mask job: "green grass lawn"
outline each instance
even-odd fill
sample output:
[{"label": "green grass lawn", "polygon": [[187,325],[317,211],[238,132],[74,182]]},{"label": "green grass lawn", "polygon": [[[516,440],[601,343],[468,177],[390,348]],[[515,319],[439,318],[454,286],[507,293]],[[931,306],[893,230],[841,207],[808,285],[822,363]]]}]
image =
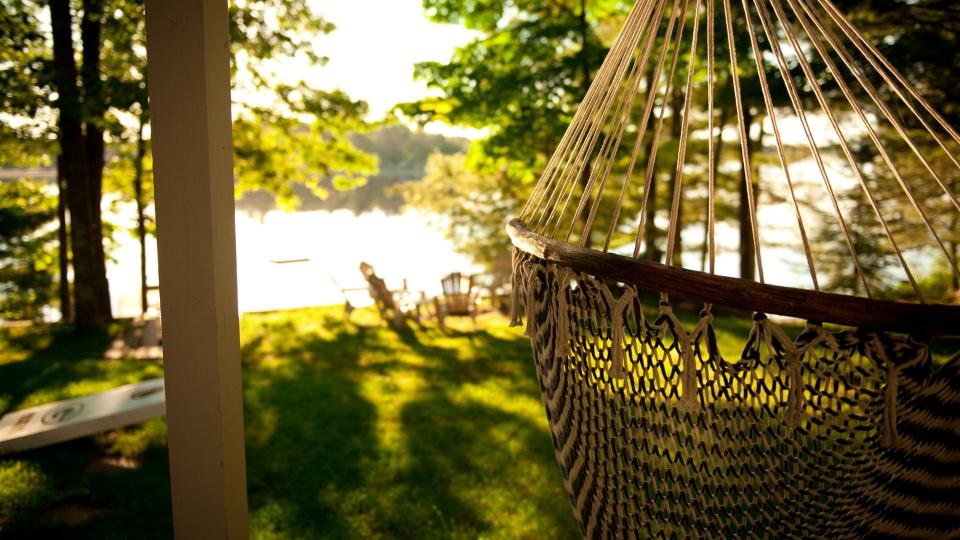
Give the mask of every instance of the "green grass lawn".
[{"label": "green grass lawn", "polygon": [[[575,538],[579,535],[553,454],[528,343],[521,329],[509,329],[503,316],[487,315],[475,330],[467,319],[453,319],[446,334],[432,326],[402,333],[393,332],[370,311],[360,310],[346,323],[337,307],[244,316],[241,328],[250,522],[254,538]],[[0,459],[0,537],[138,538],[172,536],[165,420],[156,420],[131,428]],[[99,360],[122,323],[101,334],[81,338],[56,327],[41,326],[0,330],[0,413],[163,375],[161,365],[146,362]],[[749,331],[750,319],[718,315],[715,325],[723,354],[735,358]]]},{"label": "green grass lawn", "polygon": [[[399,334],[385,327],[371,311],[358,311],[349,324],[343,321],[339,307],[246,316],[241,323],[251,536],[263,538],[362,537],[408,538],[413,537],[471,538],[484,537],[576,538],[579,533],[563,489],[544,418],[528,342],[500,316],[483,317],[476,331],[467,320],[454,320],[446,334],[432,327]],[[9,537],[46,536],[93,538],[170,537],[171,524],[164,420],[156,420],[133,428],[0,459],[0,535]],[[145,362],[99,360],[110,341],[108,334],[80,338],[43,326],[6,330],[0,336],[0,413],[162,375],[162,367]]]}]

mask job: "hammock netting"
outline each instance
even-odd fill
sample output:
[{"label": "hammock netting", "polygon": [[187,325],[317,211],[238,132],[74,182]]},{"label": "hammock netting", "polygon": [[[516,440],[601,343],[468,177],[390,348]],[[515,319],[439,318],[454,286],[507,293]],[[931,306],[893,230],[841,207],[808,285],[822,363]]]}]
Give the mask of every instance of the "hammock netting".
[{"label": "hammock netting", "polygon": [[[960,183],[960,136],[829,0],[638,0],[520,217],[507,227],[514,244],[514,324],[525,313],[544,404],[564,483],[584,535],[593,538],[697,537],[863,538],[960,538],[960,355],[934,362],[931,339],[960,334],[960,307],[927,302],[918,274],[934,258],[956,275],[954,246],[960,203],[953,191]],[[769,284],[774,272],[764,273],[765,216],[752,189],[746,189],[757,274],[753,280],[718,276],[716,223],[720,146],[738,145],[742,164],[751,164],[750,116],[761,116],[768,131],[760,142],[776,148],[779,170],[765,173],[765,186],[780,182],[795,234],[795,251],[810,277],[810,288]],[[915,301],[876,300],[877,277],[864,269],[850,216],[836,185],[856,186]],[[815,222],[800,190],[811,190],[811,176],[849,258],[857,289],[840,294],[822,291],[809,229]],[[701,201],[705,260],[700,271],[685,269],[675,251],[683,232],[682,211],[692,191]],[[753,313],[751,324],[725,323],[725,335],[739,335],[740,356],[725,359],[714,311],[730,308]],[[666,211],[654,212],[657,152],[677,157]],[[731,89],[736,113],[726,140],[715,109],[719,86]],[[641,260],[654,246],[648,232],[657,216],[667,230],[663,260]],[[920,227],[927,238],[906,240],[889,216],[895,211]],[[759,92],[763,111],[745,111],[743,93]],[[897,196],[877,194],[880,167]],[[704,181],[687,190],[683,179],[699,166]],[[788,124],[801,134],[801,143],[785,143]],[[751,166],[744,165],[742,180],[752,187]],[[721,53],[728,59],[726,74],[716,68]],[[854,148],[854,136],[871,151]],[[677,124],[664,131],[666,117]]]},{"label": "hammock netting", "polygon": [[811,323],[795,340],[764,316],[757,315],[742,358],[732,363],[719,354],[710,308],[705,309],[696,323],[683,324],[665,300],[652,315],[644,313],[637,287],[629,285],[614,293],[601,279],[525,254],[517,256],[516,273],[528,312],[527,331],[532,341],[542,395],[565,485],[585,536],[593,538],[700,537],[854,538],[871,537],[958,537],[960,524],[960,361],[931,373],[931,356],[927,346],[908,337],[877,332],[833,332]]}]

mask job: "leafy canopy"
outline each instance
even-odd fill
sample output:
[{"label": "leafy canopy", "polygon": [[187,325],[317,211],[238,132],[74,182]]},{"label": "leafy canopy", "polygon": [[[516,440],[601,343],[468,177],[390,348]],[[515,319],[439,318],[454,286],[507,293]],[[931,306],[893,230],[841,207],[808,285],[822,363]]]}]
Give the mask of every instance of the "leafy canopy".
[{"label": "leafy canopy", "polygon": [[427,15],[436,22],[461,24],[480,33],[479,37],[457,50],[449,62],[428,62],[416,64],[416,78],[426,81],[435,97],[397,106],[401,113],[422,123],[437,121],[489,130],[488,136],[479,142],[474,154],[475,165],[494,170],[507,166],[511,177],[530,182],[542,167],[565,130],[585,93],[595,68],[604,60],[607,45],[629,8],[625,0],[561,0],[550,2],[527,0],[423,0]]},{"label": "leafy canopy", "polygon": [[[367,105],[340,92],[314,89],[297,75],[321,67],[328,60],[313,48],[315,35],[332,32],[335,26],[314,11],[306,0],[233,0],[229,8],[235,126],[236,171],[241,178],[237,192],[262,188],[277,196],[282,206],[293,207],[299,202],[290,184],[301,182],[317,195],[324,196],[330,187],[343,189],[362,184],[366,176],[376,172],[376,159],[353,146],[346,134],[366,128]],[[0,164],[31,165],[37,155],[51,152],[56,135],[52,57],[45,1],[11,0],[0,7]],[[134,140],[138,117],[149,123],[143,0],[104,0],[101,52],[102,103],[82,103],[83,108],[107,110],[102,122],[109,146],[123,145]],[[84,15],[80,6],[75,4],[75,18]]]},{"label": "leafy canopy", "polygon": [[0,181],[0,319],[16,320],[25,319],[39,319],[42,314],[41,308],[50,302],[55,294],[54,279],[57,263],[55,240],[55,229],[51,226],[55,218],[56,202],[44,184],[28,180]]},{"label": "leafy canopy", "polygon": [[315,35],[334,32],[334,25],[313,11],[307,0],[236,0],[230,7],[234,94],[247,97],[235,99],[234,124],[235,170],[238,178],[237,195],[262,188],[275,196],[279,206],[290,210],[302,204],[293,184],[303,185],[316,197],[326,198],[331,189],[344,190],[362,186],[377,169],[376,157],[356,149],[348,134],[367,130],[367,105],[338,90],[328,91],[311,87],[303,78],[290,78],[290,74],[321,67],[329,60],[313,48]]}]

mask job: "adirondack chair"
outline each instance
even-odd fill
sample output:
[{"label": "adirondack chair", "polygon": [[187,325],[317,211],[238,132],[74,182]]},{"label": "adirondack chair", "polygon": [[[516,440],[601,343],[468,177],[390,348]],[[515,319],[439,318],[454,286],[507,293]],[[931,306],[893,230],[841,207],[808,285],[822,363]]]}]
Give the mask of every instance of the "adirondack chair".
[{"label": "adirondack chair", "polygon": [[458,272],[454,272],[442,278],[441,283],[443,291],[443,295],[434,299],[438,321],[441,328],[445,328],[445,317],[450,315],[457,316],[469,316],[475,325],[478,308],[479,296],[474,276]]},{"label": "adirondack chair", "polygon": [[403,289],[395,291],[390,290],[387,286],[385,281],[376,274],[373,268],[369,263],[361,262],[360,267],[361,273],[368,284],[368,291],[384,321],[390,323],[397,330],[404,328],[404,318],[410,318],[419,323],[421,319],[421,313],[420,309],[425,300],[422,293],[419,298],[410,291],[405,279]]},{"label": "adirondack chair", "polygon": [[350,299],[353,294],[358,294],[362,292],[368,292],[369,288],[367,287],[362,287],[346,288],[340,285],[338,281],[331,276],[331,280],[334,285],[340,292],[344,299],[344,308],[343,315],[345,320],[349,321],[352,314],[356,308],[353,304]]}]

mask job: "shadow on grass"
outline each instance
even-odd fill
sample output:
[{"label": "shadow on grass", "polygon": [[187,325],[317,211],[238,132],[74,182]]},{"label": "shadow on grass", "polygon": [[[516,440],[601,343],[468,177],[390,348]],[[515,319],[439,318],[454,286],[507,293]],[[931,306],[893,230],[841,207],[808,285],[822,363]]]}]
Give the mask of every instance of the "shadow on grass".
[{"label": "shadow on grass", "polygon": [[[0,458],[0,502],[0,537],[17,538],[67,537],[72,538],[166,538],[172,534],[164,420],[155,420],[128,429]],[[103,332],[79,335],[64,327],[43,325],[5,330],[0,337],[0,413],[79,396],[162,375],[162,368],[156,364],[131,361],[102,361],[114,334],[123,330],[122,322]],[[125,467],[113,467],[109,463],[124,463]]]},{"label": "shadow on grass", "polygon": [[263,315],[245,320],[245,384],[251,524],[254,537],[299,537],[474,538],[480,536],[509,537],[576,537],[577,529],[565,497],[545,422],[534,422],[543,415],[527,343],[517,335],[502,336],[482,330],[442,332],[430,326],[398,332],[385,326],[348,323],[322,309]]},{"label": "shadow on grass", "polygon": [[91,360],[101,358],[111,342],[108,330],[84,335],[75,334],[67,327],[40,325],[30,327],[9,329],[3,336],[0,355],[0,414],[22,407],[24,399],[38,390],[64,386],[92,375],[101,368]]},{"label": "shadow on grass", "polygon": [[573,517],[563,494],[560,473],[553,461],[553,448],[543,427],[502,409],[475,401],[457,402],[441,391],[430,391],[406,405],[402,413],[403,428],[407,439],[406,450],[410,457],[409,465],[396,477],[405,497],[392,507],[386,521],[398,538],[414,537],[426,530],[432,531],[432,536],[474,538],[480,536],[545,537],[554,538],[578,536]]},{"label": "shadow on grass", "polygon": [[345,333],[342,323],[325,319],[325,330],[334,339],[325,339],[314,333],[305,333],[286,319],[269,317],[253,330],[256,334],[247,339],[244,348],[245,369],[244,376],[247,441],[248,485],[253,530],[260,537],[349,537],[354,528],[349,522],[349,495],[363,487],[366,467],[375,459],[378,449],[375,430],[375,407],[360,395],[359,387],[362,374],[359,363],[365,332],[360,330],[351,335]]},{"label": "shadow on grass", "polygon": [[[356,323],[345,323],[336,307],[248,316],[242,320],[242,349],[249,505],[252,536],[262,538],[378,538],[575,537],[579,534],[563,490],[542,410],[528,342],[499,318],[477,329],[441,331],[430,325],[398,333],[377,322],[372,313],[355,315]],[[164,421],[159,420],[125,430],[0,459],[0,521],[0,537],[136,538],[172,535]],[[0,394],[4,407],[19,407],[105,389],[162,373],[157,364],[99,360],[110,341],[108,334],[80,338],[47,329],[46,334],[7,336],[0,358]],[[98,463],[134,455],[137,467],[103,473]]]},{"label": "shadow on grass", "polygon": [[[398,483],[407,494],[402,500],[412,500],[418,503],[395,505],[387,521],[399,537],[411,537],[426,529],[441,537],[513,536],[518,537],[579,537],[577,529],[562,489],[561,478],[545,423],[533,422],[530,413],[541,419],[540,394],[527,340],[514,332],[508,339],[485,331],[429,330],[423,334],[401,333],[400,340],[420,357],[430,359],[426,365],[415,368],[426,384],[402,409],[400,416],[410,462],[397,476]],[[530,405],[524,414],[510,410],[520,402]],[[412,523],[421,524],[419,529],[410,529],[411,516],[418,516]]]}]

